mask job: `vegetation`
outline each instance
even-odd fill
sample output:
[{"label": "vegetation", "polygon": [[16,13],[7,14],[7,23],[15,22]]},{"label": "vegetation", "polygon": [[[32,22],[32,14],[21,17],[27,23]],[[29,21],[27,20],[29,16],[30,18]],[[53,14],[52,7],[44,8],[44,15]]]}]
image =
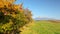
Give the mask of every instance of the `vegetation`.
[{"label": "vegetation", "polygon": [[26,24],[33,21],[30,20],[32,20],[31,15],[32,17],[30,10],[27,10],[27,14],[25,14],[25,10],[26,11],[22,6],[22,4],[19,5],[13,4],[16,0],[0,0],[0,34],[18,34],[22,31],[18,30]]},{"label": "vegetation", "polygon": [[28,29],[22,30],[24,31],[20,33],[22,34],[60,34],[60,23],[56,22],[51,22],[52,20],[51,21],[43,20],[41,21],[35,21],[35,22],[32,26],[26,27]]},{"label": "vegetation", "polygon": [[[27,8],[28,9],[24,9],[23,6],[23,4],[17,5],[13,3],[17,0],[0,0],[0,34],[60,34],[60,21],[54,21],[50,20],[42,21],[35,21],[35,23],[31,23],[33,22],[32,15],[31,11]],[[21,28],[22,28],[22,29],[21,30]],[[22,32],[21,33],[21,31],[22,31]]]}]

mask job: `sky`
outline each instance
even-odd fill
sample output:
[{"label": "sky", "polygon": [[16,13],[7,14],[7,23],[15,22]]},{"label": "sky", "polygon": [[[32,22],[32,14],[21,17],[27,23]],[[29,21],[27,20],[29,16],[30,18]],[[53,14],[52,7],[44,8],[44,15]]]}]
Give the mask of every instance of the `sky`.
[{"label": "sky", "polygon": [[60,0],[18,0],[14,3],[17,4],[19,4],[23,2],[23,7],[26,8],[30,9],[32,11],[32,15],[34,15],[32,17],[34,18],[39,17],[43,18],[42,17],[44,18],[47,17],[49,18],[60,19]]}]

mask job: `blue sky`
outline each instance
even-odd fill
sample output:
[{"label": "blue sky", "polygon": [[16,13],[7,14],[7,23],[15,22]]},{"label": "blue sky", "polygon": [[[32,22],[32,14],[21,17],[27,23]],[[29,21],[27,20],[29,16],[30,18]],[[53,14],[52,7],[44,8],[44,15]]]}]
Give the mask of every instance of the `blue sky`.
[{"label": "blue sky", "polygon": [[26,8],[28,7],[32,12],[33,16],[33,18],[41,16],[39,17],[48,17],[49,18],[60,19],[60,0],[17,0],[16,3],[17,4],[19,4],[23,2],[23,7]]}]

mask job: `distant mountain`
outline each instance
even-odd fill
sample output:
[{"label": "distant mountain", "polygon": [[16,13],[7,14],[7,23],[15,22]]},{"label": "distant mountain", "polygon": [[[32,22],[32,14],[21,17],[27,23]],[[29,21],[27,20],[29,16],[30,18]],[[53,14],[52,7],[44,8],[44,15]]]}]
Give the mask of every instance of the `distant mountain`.
[{"label": "distant mountain", "polygon": [[36,17],[38,18],[34,18],[34,20],[54,20],[56,19],[48,18],[40,18]]}]

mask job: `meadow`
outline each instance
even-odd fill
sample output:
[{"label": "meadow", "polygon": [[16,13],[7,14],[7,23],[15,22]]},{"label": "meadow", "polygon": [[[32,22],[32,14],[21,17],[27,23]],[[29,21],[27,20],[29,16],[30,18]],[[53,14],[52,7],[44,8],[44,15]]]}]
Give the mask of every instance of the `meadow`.
[{"label": "meadow", "polygon": [[28,29],[24,29],[21,33],[22,34],[60,34],[60,23],[52,21],[44,20],[40,21],[35,21],[34,24],[27,27],[26,28]]}]

